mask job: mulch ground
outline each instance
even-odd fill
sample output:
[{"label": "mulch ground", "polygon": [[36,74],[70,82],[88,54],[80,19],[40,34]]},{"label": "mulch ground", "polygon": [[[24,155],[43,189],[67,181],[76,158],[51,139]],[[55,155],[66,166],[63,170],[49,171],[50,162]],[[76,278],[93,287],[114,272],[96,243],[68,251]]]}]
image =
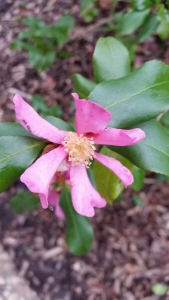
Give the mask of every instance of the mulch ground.
[{"label": "mulch ground", "polygon": [[[168,300],[169,296],[161,297],[153,295],[150,288],[156,283],[162,283],[169,284],[169,187],[167,182],[161,183],[150,177],[146,182],[143,191],[138,194],[143,200],[143,206],[136,206],[132,200],[133,192],[129,189],[124,192],[124,201],[97,211],[96,215],[92,220],[95,232],[95,240],[91,252],[83,257],[76,257],[69,253],[65,244],[65,223],[55,217],[51,211],[39,208],[33,212],[17,216],[13,214],[9,208],[9,198],[18,191],[24,190],[24,186],[18,182],[7,191],[0,195],[0,238],[1,242],[12,258],[19,273],[29,281],[32,288],[36,290],[41,300],[150,300]],[[90,28],[89,34],[67,44],[66,49],[73,52],[72,58],[60,59],[48,70],[40,74],[33,70],[28,62],[26,52],[10,50],[10,44],[24,26],[16,20],[22,16],[29,16],[39,11],[38,17],[50,23],[68,9],[76,18],[78,27],[84,31],[88,28],[80,16],[78,3],[72,0],[60,1],[45,1],[41,0],[31,1],[25,1],[26,9],[21,6],[21,1],[0,0],[0,121],[10,121],[14,118],[12,99],[14,94],[18,92],[29,102],[33,93],[39,93],[44,97],[48,105],[57,104],[62,108],[64,120],[68,120],[72,114],[74,109],[72,105],[70,94],[72,90],[72,74],[79,72],[91,79],[93,78],[91,65],[92,55],[97,37],[103,35],[98,32],[98,27]],[[136,65],[155,58],[169,63],[169,53],[166,42],[164,46],[158,38],[154,37],[138,47]],[[101,17],[109,17],[109,13],[105,9],[101,13]],[[99,16],[92,24],[99,21]]]}]

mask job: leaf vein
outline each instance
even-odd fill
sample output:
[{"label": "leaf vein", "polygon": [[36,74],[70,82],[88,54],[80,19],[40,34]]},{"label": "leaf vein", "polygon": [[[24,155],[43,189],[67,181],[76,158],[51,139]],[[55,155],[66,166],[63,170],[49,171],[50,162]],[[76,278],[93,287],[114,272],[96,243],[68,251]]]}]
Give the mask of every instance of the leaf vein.
[{"label": "leaf vein", "polygon": [[169,83],[169,81],[163,81],[165,82],[161,82],[154,85],[148,87],[142,90],[138,91],[138,92],[131,95],[125,98],[110,105],[104,108],[107,109],[108,109],[116,105],[117,104],[118,104],[125,101],[126,100],[127,100],[145,91],[151,88],[153,88],[160,85],[167,83]]}]

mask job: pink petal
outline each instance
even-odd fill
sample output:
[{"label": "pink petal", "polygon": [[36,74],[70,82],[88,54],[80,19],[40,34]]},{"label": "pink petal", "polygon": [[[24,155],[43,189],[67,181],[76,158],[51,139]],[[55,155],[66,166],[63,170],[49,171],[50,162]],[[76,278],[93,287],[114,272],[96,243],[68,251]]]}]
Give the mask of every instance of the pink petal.
[{"label": "pink petal", "polygon": [[90,181],[87,174],[86,168],[82,166],[71,166],[70,171],[70,178],[71,192],[73,205],[76,211],[80,214],[85,216],[90,217],[94,216],[95,212],[93,207],[98,207],[100,208],[105,206],[106,202],[94,188],[90,182]]},{"label": "pink petal", "polygon": [[62,219],[66,218],[65,217],[64,213],[61,207],[60,206],[59,202],[60,196],[54,189],[51,189],[49,190],[48,199],[47,198],[49,205],[53,206],[54,208],[55,206],[55,215],[60,218]]},{"label": "pink petal", "polygon": [[95,160],[96,160],[111,170],[123,183],[125,187],[126,187],[132,184],[133,180],[133,176],[129,169],[128,169],[124,166],[117,160],[113,158],[95,152]]},{"label": "pink petal", "polygon": [[34,164],[27,169],[26,170],[21,176],[21,181],[26,184],[30,191],[34,193],[38,193],[40,197],[41,203],[43,208],[47,208],[48,206],[48,201],[47,201],[49,189],[50,184],[57,170],[57,169],[61,163],[65,158],[67,154],[62,146],[61,146],[43,155],[38,159],[36,160]]},{"label": "pink petal", "polygon": [[138,128],[133,129],[129,130],[117,129],[113,128],[109,128],[107,129],[106,129],[99,134],[95,135],[91,135],[94,139],[94,143],[97,144],[109,145],[120,146],[126,146],[133,145],[137,143],[146,137],[145,134],[145,132]]},{"label": "pink petal", "polygon": [[52,142],[60,144],[68,133],[64,131],[60,130],[55,127],[38,115],[38,113],[27,103],[23,100],[21,96],[17,94],[14,98],[16,117],[18,121],[25,129],[29,131],[36,136],[43,138]]},{"label": "pink petal", "polygon": [[109,113],[109,112],[99,105],[89,100],[81,99],[80,101],[78,94],[74,93],[72,93],[73,98],[74,98],[76,109],[76,114],[75,119],[76,129],[78,134],[83,133],[99,133],[104,130],[110,121],[112,117],[111,113]]}]

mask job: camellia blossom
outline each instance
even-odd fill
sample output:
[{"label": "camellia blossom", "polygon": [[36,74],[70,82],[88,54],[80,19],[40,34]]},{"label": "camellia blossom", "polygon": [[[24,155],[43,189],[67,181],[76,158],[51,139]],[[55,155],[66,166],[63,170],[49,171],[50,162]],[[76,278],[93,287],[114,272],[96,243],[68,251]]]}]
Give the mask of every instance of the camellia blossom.
[{"label": "camellia blossom", "polygon": [[47,200],[49,205],[51,205],[54,209],[55,215],[60,218],[62,219],[66,218],[65,217],[64,213],[61,207],[60,206],[59,202],[60,198],[60,194],[54,189],[50,188],[49,191],[48,195],[48,199]]},{"label": "camellia blossom", "polygon": [[87,169],[90,165],[93,158],[108,168],[121,180],[126,187],[133,183],[133,175],[128,169],[115,159],[96,152],[95,144],[102,145],[127,146],[136,144],[145,137],[145,133],[139,128],[128,130],[110,128],[106,128],[112,117],[111,113],[99,105],[89,100],[82,99],[80,100],[77,94],[73,92],[73,96],[76,108],[75,122],[76,132],[70,132],[61,130],[52,125],[37,114],[38,113],[17,94],[14,98],[15,110],[17,119],[22,126],[36,136],[57,144],[56,148],[38,158],[21,176],[21,181],[26,184],[30,191],[39,194],[41,202],[43,208],[47,208],[49,204],[48,199],[50,185],[53,178],[62,162],[66,160],[69,165],[70,183],[72,200],[74,208],[79,214],[91,217],[95,214],[94,207],[100,208],[105,206],[106,202],[91,184],[87,174]]}]

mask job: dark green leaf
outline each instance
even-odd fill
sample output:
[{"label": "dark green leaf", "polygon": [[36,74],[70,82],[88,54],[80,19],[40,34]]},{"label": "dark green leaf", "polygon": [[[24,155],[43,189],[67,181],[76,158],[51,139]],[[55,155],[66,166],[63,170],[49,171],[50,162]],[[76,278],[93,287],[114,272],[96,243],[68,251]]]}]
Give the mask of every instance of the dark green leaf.
[{"label": "dark green leaf", "polygon": [[81,9],[85,8],[86,7],[95,2],[97,1],[95,0],[81,0],[80,3]]},{"label": "dark green leaf", "polygon": [[169,112],[166,112],[162,117],[160,120],[160,121],[164,126],[169,127]]},{"label": "dark green leaf", "polygon": [[82,255],[87,253],[90,249],[92,245],[93,239],[93,229],[89,220],[89,219],[77,213],[74,209],[72,205],[71,199],[70,192],[68,188],[66,188],[62,191],[60,199],[60,204],[66,216],[67,227],[66,242],[69,249],[73,254],[78,255]]},{"label": "dark green leaf", "polygon": [[16,136],[1,136],[0,139],[0,192],[4,191],[7,188],[12,184],[14,180],[20,176],[24,171],[24,170],[30,166],[33,162],[40,154],[42,150],[45,146],[45,143],[39,140],[33,139],[35,138]]},{"label": "dark green leaf", "polygon": [[10,46],[11,49],[13,50],[24,49],[28,50],[31,49],[31,45],[29,43],[21,41],[22,40],[17,40],[13,42],[12,42]]},{"label": "dark green leaf", "polygon": [[134,180],[133,184],[130,186],[136,191],[140,191],[142,188],[144,184],[145,172],[145,171],[135,166],[134,167],[133,172]]},{"label": "dark green leaf", "polygon": [[[94,166],[93,168],[94,176],[97,188],[102,197],[110,204],[112,204],[115,199],[119,196],[124,188],[123,184],[119,179],[112,171],[96,161],[94,161]],[[114,158],[118,160],[129,169],[132,170],[133,166],[128,160],[121,156],[115,153],[106,147],[103,147],[100,153]]]},{"label": "dark green leaf", "polygon": [[128,35],[132,33],[142,25],[146,17],[149,13],[149,12],[148,8],[147,10],[139,11],[134,11],[124,14],[122,18],[121,17],[118,30],[118,34],[121,35]]},{"label": "dark green leaf", "polygon": [[32,97],[31,101],[32,105],[36,111],[42,112],[46,112],[47,108],[48,108],[43,97],[42,96],[38,94],[34,94]]},{"label": "dark green leaf", "polygon": [[90,181],[95,189],[97,190],[96,184],[94,176],[94,174],[92,166],[91,167],[87,169],[88,176],[90,180]]},{"label": "dark green leaf", "polygon": [[169,176],[169,135],[165,131],[163,127],[160,123],[155,120],[151,120],[151,121],[140,124],[137,126],[146,132],[146,138],[137,144],[133,146],[129,147],[111,147],[112,150],[124,156],[134,164],[140,168]]},{"label": "dark green leaf", "polygon": [[100,38],[97,43],[96,46],[94,53],[93,60],[93,65],[95,78],[97,82],[105,81],[107,80],[120,78],[130,73],[130,58],[129,53],[125,46],[120,42],[114,38],[110,37],[106,37],[108,38]]},{"label": "dark green leaf", "polygon": [[137,41],[141,43],[143,42],[155,32],[157,27],[159,23],[159,22],[156,15],[152,13],[150,13],[146,18],[143,24],[137,37]]},{"label": "dark green leaf", "polygon": [[56,127],[62,130],[69,131],[74,131],[73,127],[69,124],[58,118],[56,118],[52,116],[45,116],[44,119],[45,119],[50,123]]},{"label": "dark green leaf", "polygon": [[23,128],[20,124],[12,122],[0,122],[0,136],[26,136],[33,137],[33,135],[28,131]]},{"label": "dark green leaf", "polygon": [[75,74],[73,75],[73,79],[74,89],[77,94],[78,92],[79,97],[82,98],[87,99],[87,98],[92,90],[93,90],[96,85],[97,84],[89,80],[83,76],[79,74]]},{"label": "dark green leaf", "polygon": [[146,63],[141,67],[133,72],[129,75],[123,78],[116,80],[112,80],[98,84],[88,97],[111,112],[113,116],[112,120],[109,124],[110,127],[126,128],[134,125],[151,119],[157,116],[169,108],[169,66],[161,62],[157,61],[153,61]]},{"label": "dark green leaf", "polygon": [[48,67],[52,65],[56,58],[56,52],[52,50],[45,53],[44,49],[32,48],[29,52],[29,58],[31,65],[35,68],[39,70],[44,70],[48,68]]},{"label": "dark green leaf", "polygon": [[143,201],[139,196],[133,195],[133,202],[134,202],[136,206],[142,206],[143,205]]},{"label": "dark green leaf", "polygon": [[95,17],[99,15],[99,9],[95,7],[93,6],[95,5],[89,5],[89,6],[81,10],[81,13],[86,23],[87,21],[88,23],[92,21]]},{"label": "dark green leaf", "polygon": [[32,29],[36,29],[45,27],[46,25],[44,22],[34,17],[27,17],[22,19],[22,23],[32,28]]},{"label": "dark green leaf", "polygon": [[157,29],[157,33],[160,37],[163,40],[167,39],[169,36],[169,14],[166,10],[166,12],[160,16],[158,16],[158,19],[160,23]]},{"label": "dark green leaf", "polygon": [[61,117],[62,113],[62,112],[61,108],[57,105],[54,105],[46,108],[48,109],[46,111],[43,115],[49,115],[50,117],[50,115],[55,117],[58,118],[56,117]]},{"label": "dark green leaf", "polygon": [[17,214],[21,214],[27,211],[31,211],[35,209],[38,206],[39,202],[39,198],[30,192],[28,191],[24,192],[22,192],[18,194],[14,197],[11,198],[10,203],[10,208]]},{"label": "dark green leaf", "polygon": [[62,113],[62,112],[59,106],[58,105],[48,106],[47,105],[45,102],[44,98],[42,97],[38,94],[34,94],[32,97],[31,101],[33,106],[35,110],[39,112],[42,116],[43,118],[46,115],[52,115],[50,116],[60,117]]},{"label": "dark green leaf", "polygon": [[169,177],[165,175],[161,174],[157,174],[156,179],[157,177],[157,181],[161,182],[165,182],[169,180]]},{"label": "dark green leaf", "polygon": [[152,5],[153,5],[155,1],[151,0],[132,0],[131,2],[131,6],[134,10],[138,10],[138,11],[147,9],[148,8]]},{"label": "dark green leaf", "polygon": [[43,33],[46,37],[51,38],[52,38],[56,39],[59,45],[63,44],[67,40],[68,36],[68,32],[72,29],[74,28],[74,24],[75,22],[73,17],[69,15],[67,15],[62,17],[56,22],[56,23],[50,26],[46,27]]}]

